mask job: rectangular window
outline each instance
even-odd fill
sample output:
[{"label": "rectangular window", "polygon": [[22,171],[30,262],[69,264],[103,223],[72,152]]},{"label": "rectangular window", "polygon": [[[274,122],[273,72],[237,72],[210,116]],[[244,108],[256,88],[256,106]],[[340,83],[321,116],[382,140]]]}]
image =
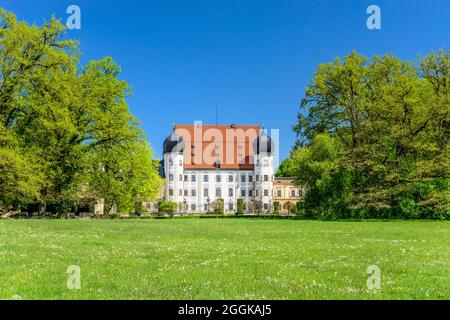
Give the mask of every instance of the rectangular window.
[{"label": "rectangular window", "polygon": [[229,175],[228,180],[229,182],[233,182],[234,178],[233,179],[233,175]]},{"label": "rectangular window", "polygon": [[192,211],[196,211],[196,204],[191,204],[191,209]]},{"label": "rectangular window", "polygon": [[228,207],[229,211],[233,211],[234,209],[233,203],[229,203],[229,207],[228,205],[229,209]]},{"label": "rectangular window", "polygon": [[208,175],[204,175],[204,180],[203,178],[204,182],[209,182],[209,176]]},{"label": "rectangular window", "polygon": [[196,176],[195,175],[191,175],[191,182],[196,182]]},{"label": "rectangular window", "polygon": [[192,197],[196,197],[196,190],[194,189],[191,190],[191,195]]},{"label": "rectangular window", "polygon": [[183,160],[180,160],[179,162],[179,166],[183,166]]},{"label": "rectangular window", "polygon": [[297,190],[293,189],[291,191],[291,197],[296,197],[296,191]]},{"label": "rectangular window", "polygon": [[221,197],[221,190],[222,189],[218,188],[216,190],[216,197]]},{"label": "rectangular window", "polygon": [[173,189],[169,189],[169,196],[173,196]]},{"label": "rectangular window", "polygon": [[187,198],[188,194],[188,190],[184,190],[184,196],[186,196]]},{"label": "rectangular window", "polygon": [[208,204],[204,204],[204,211],[207,212],[208,210]]},{"label": "rectangular window", "polygon": [[268,175],[264,175],[264,181],[267,181],[265,182],[269,181],[269,176]]},{"label": "rectangular window", "polygon": [[204,191],[204,197],[208,197],[209,196],[209,192],[208,188],[205,188]]},{"label": "rectangular window", "polygon": [[229,188],[229,197],[233,197],[233,189],[231,188]]},{"label": "rectangular window", "polygon": [[179,189],[179,196],[183,196],[183,190],[181,189]]},{"label": "rectangular window", "polygon": [[268,210],[269,207],[267,203],[264,203],[264,210]]},{"label": "rectangular window", "polygon": [[182,180],[183,182],[183,177],[180,173],[179,178],[180,183]]},{"label": "rectangular window", "polygon": [[259,195],[259,190],[257,190],[255,192],[257,198]]},{"label": "rectangular window", "polygon": [[173,174],[169,174],[169,181],[174,181],[174,175]]},{"label": "rectangular window", "polygon": [[246,195],[246,190],[241,190],[241,197],[245,197]]},{"label": "rectangular window", "polygon": [[281,197],[282,195],[282,190],[277,190],[277,197]]},{"label": "rectangular window", "polygon": [[264,196],[268,196],[269,194],[269,192],[266,188],[264,191]]},{"label": "rectangular window", "polygon": [[221,176],[220,175],[216,175],[216,182],[221,182]]},{"label": "rectangular window", "polygon": [[256,175],[256,181],[259,182],[259,175]]},{"label": "rectangular window", "polygon": [[253,182],[253,176],[251,175],[249,175],[249,182]]},{"label": "rectangular window", "polygon": [[248,196],[251,197],[253,196],[253,191],[252,190],[248,190]]},{"label": "rectangular window", "polygon": [[184,177],[184,181],[187,182],[188,180],[188,175],[185,175]]},{"label": "rectangular window", "polygon": [[245,175],[241,175],[241,182],[244,183],[246,182],[246,176]]},{"label": "rectangular window", "polygon": [[173,159],[169,159],[169,166],[173,166]]}]

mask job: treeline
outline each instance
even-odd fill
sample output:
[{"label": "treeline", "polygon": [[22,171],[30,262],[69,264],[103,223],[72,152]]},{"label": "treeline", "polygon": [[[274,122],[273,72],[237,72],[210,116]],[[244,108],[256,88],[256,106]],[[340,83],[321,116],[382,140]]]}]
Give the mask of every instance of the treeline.
[{"label": "treeline", "polygon": [[378,56],[371,59],[354,52],[342,59],[337,59],[330,63],[320,65],[305,94],[294,130],[299,137],[290,157],[280,168],[279,175],[294,175],[298,184],[308,188],[302,206],[303,213],[309,217],[326,219],[349,218],[359,218],[450,219],[450,213],[450,51],[442,50],[421,58],[416,62],[404,61],[392,55]]},{"label": "treeline", "polygon": [[143,200],[150,200],[158,193],[161,182],[158,173],[158,163],[152,160],[152,151],[137,121],[131,114],[125,100],[131,91],[127,83],[119,79],[120,67],[110,58],[90,62],[82,68],[79,63],[80,54],[76,42],[64,38],[65,27],[55,17],[42,26],[30,25],[17,20],[13,14],[0,9],[0,203],[1,207],[27,210],[31,206],[38,206],[41,213],[50,207],[56,212],[67,212],[76,210],[86,199],[104,199],[106,212],[113,207],[121,212],[139,211]]}]

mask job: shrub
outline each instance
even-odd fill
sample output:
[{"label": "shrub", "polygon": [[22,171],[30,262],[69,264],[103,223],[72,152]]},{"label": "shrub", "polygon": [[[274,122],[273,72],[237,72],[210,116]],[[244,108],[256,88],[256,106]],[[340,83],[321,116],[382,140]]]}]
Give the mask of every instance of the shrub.
[{"label": "shrub", "polygon": [[173,214],[177,212],[177,207],[178,209],[177,203],[168,201],[163,201],[165,202],[160,202],[158,206],[159,210],[159,213],[162,213]]},{"label": "shrub", "polygon": [[281,208],[281,206],[279,202],[274,202],[274,214],[278,214]]},{"label": "shrub", "polygon": [[245,214],[244,213],[244,199],[240,198],[237,201],[237,210],[236,214],[239,215]]}]

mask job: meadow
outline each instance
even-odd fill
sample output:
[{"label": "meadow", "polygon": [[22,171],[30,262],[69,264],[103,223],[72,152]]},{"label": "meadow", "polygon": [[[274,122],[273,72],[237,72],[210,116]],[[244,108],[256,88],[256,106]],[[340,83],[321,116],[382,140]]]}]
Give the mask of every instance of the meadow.
[{"label": "meadow", "polygon": [[[151,220],[0,220],[0,299],[450,299],[450,223],[421,221],[369,222],[336,222],[242,219],[187,219]],[[67,268],[71,265],[79,266],[81,271],[81,290],[67,289]],[[381,287],[379,291],[367,290],[368,268],[372,264],[381,269]]]}]

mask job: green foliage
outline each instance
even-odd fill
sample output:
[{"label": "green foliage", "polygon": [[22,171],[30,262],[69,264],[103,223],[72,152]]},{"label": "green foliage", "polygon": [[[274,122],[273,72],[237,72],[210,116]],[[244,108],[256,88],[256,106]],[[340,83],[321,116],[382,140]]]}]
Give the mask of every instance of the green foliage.
[{"label": "green foliage", "polygon": [[277,170],[276,174],[274,175],[277,177],[293,177],[295,173],[294,163],[291,157],[288,157],[283,161]]},{"label": "green foliage", "polygon": [[0,146],[0,172],[1,178],[0,199],[9,205],[22,206],[32,202],[38,202],[61,212],[69,210],[86,198],[104,198],[106,208],[116,207],[119,211],[139,211],[142,201],[152,200],[160,188],[161,181],[157,173],[157,166],[152,160],[153,154],[137,121],[131,114],[125,100],[130,93],[128,83],[119,79],[120,67],[110,58],[89,62],[86,67],[79,67],[79,54],[76,42],[63,39],[65,27],[54,18],[40,27],[17,21],[14,15],[0,9],[0,128],[2,135]]},{"label": "green foliage", "polygon": [[281,207],[280,202],[274,202],[274,213],[277,214],[280,212]]},{"label": "green foliage", "polygon": [[236,214],[239,215],[243,215],[244,213],[245,207],[244,203],[244,199],[240,198],[237,201],[237,209]]},{"label": "green foliage", "polygon": [[306,215],[327,219],[353,217],[376,218],[437,218],[448,217],[450,211],[449,200],[450,144],[450,51],[441,51],[422,58],[416,66],[391,55],[369,59],[353,52],[342,60],[338,59],[329,64],[321,65],[306,91],[298,121],[294,129],[298,136],[297,147],[293,152],[294,169],[297,182],[307,186],[304,207]]},{"label": "green foliage", "polygon": [[160,202],[158,207],[160,213],[165,213],[172,214],[177,212],[178,208],[178,207],[177,203],[168,201],[164,201],[166,202]]}]

